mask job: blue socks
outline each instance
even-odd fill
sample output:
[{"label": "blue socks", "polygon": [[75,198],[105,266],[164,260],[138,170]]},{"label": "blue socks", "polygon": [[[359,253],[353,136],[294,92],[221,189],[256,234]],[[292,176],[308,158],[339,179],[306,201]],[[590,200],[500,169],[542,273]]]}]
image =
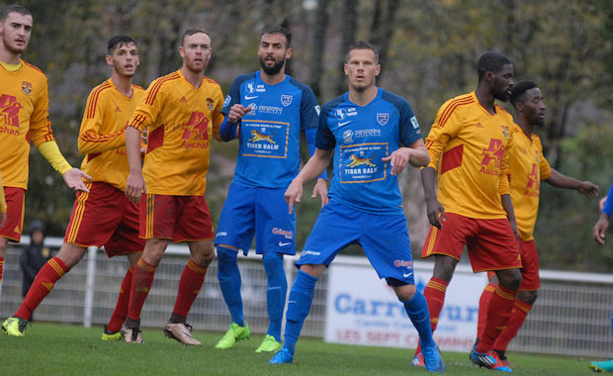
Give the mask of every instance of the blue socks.
[{"label": "blue socks", "polygon": [[304,322],[310,310],[314,293],[315,286],[318,279],[300,270],[299,269],[297,277],[292,287],[289,295],[286,319],[287,319],[283,347],[287,349],[292,355],[295,353],[295,347]]},{"label": "blue socks", "polygon": [[422,292],[417,290],[413,298],[407,302],[402,302],[409,317],[415,328],[417,329],[422,347],[425,345],[432,345],[434,342],[432,335],[432,333],[429,312],[426,299]]},{"label": "blue socks", "polygon": [[266,252],[263,256],[263,263],[268,280],[267,287],[267,304],[269,319],[269,326],[267,334],[273,336],[279,342],[281,342],[281,330],[283,314],[287,292],[287,281],[283,265],[283,254],[275,252]]},{"label": "blue socks", "polygon": [[229,309],[231,316],[233,322],[241,326],[245,326],[245,320],[243,310],[242,298],[240,291],[242,282],[237,262],[237,251],[232,250],[222,247],[217,247],[218,267],[218,280],[223,297]]}]

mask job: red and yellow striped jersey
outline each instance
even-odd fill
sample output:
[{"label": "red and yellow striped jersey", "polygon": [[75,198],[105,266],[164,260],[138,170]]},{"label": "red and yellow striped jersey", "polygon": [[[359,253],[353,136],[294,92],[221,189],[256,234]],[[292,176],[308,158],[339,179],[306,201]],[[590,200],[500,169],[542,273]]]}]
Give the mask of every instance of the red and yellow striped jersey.
[{"label": "red and yellow striped jersey", "polygon": [[219,137],[219,127],[224,119],[221,110],[224,100],[220,86],[214,80],[204,77],[201,86],[197,89],[187,81],[180,70],[154,80],[149,87],[142,102],[138,106],[128,125],[141,130],[148,128],[148,142],[143,169],[143,173],[148,193],[167,195],[188,196],[204,194],[206,189],[206,174],[208,170],[210,142],[213,136]]},{"label": "red and yellow striped jersey", "polygon": [[48,115],[49,100],[47,78],[43,72],[34,66],[22,60],[21,67],[15,71],[9,71],[0,64],[0,148],[2,155],[0,162],[4,186],[27,189],[29,170],[30,141],[37,147],[45,142],[54,140]]},{"label": "red and yellow striped jersey", "polygon": [[93,178],[94,182],[104,182],[124,191],[129,173],[129,168],[125,146],[125,128],[134,111],[146,92],[141,86],[132,85],[132,95],[129,99],[115,88],[110,78],[92,90],[89,96],[81,125],[78,143],[79,150],[86,155],[81,165],[81,169]]},{"label": "red and yellow striped jersey", "polygon": [[515,135],[513,151],[510,161],[510,176],[511,194],[518,228],[521,238],[526,241],[534,240],[533,234],[538,212],[539,199],[540,193],[540,181],[549,179],[551,173],[551,169],[549,164],[543,154],[543,149],[540,138],[533,132],[530,139],[519,126],[515,125],[514,130]]},{"label": "red and yellow striped jersey", "polygon": [[509,169],[509,153],[513,140],[513,118],[506,110],[495,104],[496,113],[492,115],[482,107],[473,91],[447,101],[439,110],[434,123],[426,140],[426,144],[431,160],[429,166],[438,170],[438,199],[447,212],[454,213],[472,218],[485,219],[505,218],[506,214],[501,204],[500,195],[510,193],[508,177]]}]

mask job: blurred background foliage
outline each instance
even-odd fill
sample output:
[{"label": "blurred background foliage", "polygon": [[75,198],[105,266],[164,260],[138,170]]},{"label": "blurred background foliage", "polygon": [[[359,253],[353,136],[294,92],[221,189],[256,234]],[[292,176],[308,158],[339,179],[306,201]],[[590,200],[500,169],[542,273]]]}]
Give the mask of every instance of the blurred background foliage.
[{"label": "blurred background foliage", "polygon": [[[521,0],[434,0],[425,2],[414,0],[230,0],[223,1],[145,0],[64,1],[32,0],[22,2],[34,15],[35,28],[29,49],[24,58],[44,70],[49,78],[53,127],[60,147],[73,165],[79,165],[81,160],[76,141],[82,114],[89,91],[110,75],[104,60],[107,39],[116,34],[130,34],[139,44],[141,63],[135,82],[145,87],[155,78],[180,68],[177,38],[187,27],[202,26],[211,32],[214,52],[207,74],[219,82],[226,93],[236,75],[259,69],[256,53],[261,29],[268,24],[280,24],[292,30],[294,54],[288,67],[288,73],[312,87],[322,105],[347,89],[342,67],[348,45],[359,39],[369,40],[380,49],[383,69],[377,84],[408,99],[419,119],[422,132],[427,135],[438,108],[447,99],[472,90],[476,87],[476,59],[487,50],[499,50],[513,59],[516,80],[529,79],[536,81],[545,93],[548,112],[547,124],[539,131],[550,164],[563,173],[599,184],[604,197],[613,177],[613,135],[611,106],[613,73],[613,3],[608,0],[529,1]],[[556,189],[543,183],[540,214],[536,234],[542,267],[574,270],[609,271],[613,265],[611,246],[597,247],[590,234],[598,214],[597,200],[585,198],[576,192]],[[26,223],[35,218],[44,219],[53,235],[62,236],[72,208],[74,194],[64,187],[61,179],[34,149],[32,153],[30,186],[26,204]],[[214,219],[218,218],[233,171],[237,149],[236,142],[213,145],[207,197]],[[411,169],[400,177],[416,260],[428,229],[418,171]],[[298,241],[300,249],[319,211],[319,201],[307,198],[311,191],[307,190],[298,210]]]}]

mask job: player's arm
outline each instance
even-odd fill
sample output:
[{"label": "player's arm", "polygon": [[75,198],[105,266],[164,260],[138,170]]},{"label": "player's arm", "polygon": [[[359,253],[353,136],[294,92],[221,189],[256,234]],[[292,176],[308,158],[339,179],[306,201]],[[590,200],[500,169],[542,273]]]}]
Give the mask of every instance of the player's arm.
[{"label": "player's arm", "polygon": [[326,169],[334,153],[334,149],[323,149],[317,148],[313,156],[309,160],[297,176],[292,181],[285,193],[285,198],[289,205],[289,213],[292,214],[295,203],[300,203],[303,190],[303,185],[307,184],[322,174]]},{"label": "player's arm", "polygon": [[408,164],[409,164],[415,167],[423,167],[429,165],[430,159],[428,152],[422,139],[419,139],[407,147],[402,147],[396,150],[386,157],[382,158],[383,161],[390,162],[392,169],[391,174],[396,175],[400,174]]},{"label": "player's arm", "polygon": [[508,219],[510,223],[516,238],[519,239],[519,233],[517,225],[516,218],[514,213],[514,209],[510,194],[504,194],[500,196],[503,208],[507,215],[507,219]]},{"label": "player's arm", "polygon": [[89,95],[81,124],[78,141],[78,148],[81,153],[85,155],[90,154],[99,153],[121,147],[125,145],[125,123],[112,128],[121,130],[110,134],[100,133],[101,125],[105,122],[111,121],[114,119],[103,119],[103,112],[99,108],[104,105],[99,96],[99,90],[95,89]]},{"label": "player's arm", "polygon": [[[318,195],[321,199],[321,205],[322,207],[328,203],[329,199],[328,199],[327,176],[327,168],[322,173],[317,179],[316,183],[313,189],[311,196],[314,200]],[[310,156],[312,157],[315,153],[316,150],[315,143],[317,128],[309,128],[304,130],[306,140]]]},{"label": "player's arm", "polygon": [[1,174],[0,175],[0,228],[4,227],[5,224],[7,219],[7,206],[5,198],[4,189]]},{"label": "player's arm", "polygon": [[251,111],[251,107],[245,108],[242,104],[238,103],[232,106],[228,114],[224,119],[220,127],[219,133],[222,141],[229,141],[237,137],[237,129],[239,125],[240,121],[247,113]]},{"label": "player's arm", "polygon": [[128,199],[137,204],[140,200],[143,191],[146,193],[146,188],[144,178],[142,173],[140,145],[141,139],[141,133],[139,129],[129,125],[126,129],[125,134],[125,141],[128,160],[130,171],[127,181],[125,194]]},{"label": "player's arm", "polygon": [[601,244],[605,244],[606,233],[609,225],[609,220],[613,212],[613,184],[611,186],[601,213],[593,229],[593,236],[596,241]]},{"label": "player's arm", "polygon": [[580,181],[578,180],[563,174],[552,168],[551,170],[551,174],[548,179],[545,180],[546,182],[555,187],[571,189],[577,190],[581,193],[588,197],[596,197],[599,191],[599,187],[591,182],[589,181]]}]

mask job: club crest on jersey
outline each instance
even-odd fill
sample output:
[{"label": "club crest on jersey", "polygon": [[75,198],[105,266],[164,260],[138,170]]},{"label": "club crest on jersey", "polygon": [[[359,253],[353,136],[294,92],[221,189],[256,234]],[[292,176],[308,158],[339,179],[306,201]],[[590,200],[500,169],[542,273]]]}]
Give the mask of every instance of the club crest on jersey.
[{"label": "club crest on jersey", "polygon": [[345,109],[339,108],[341,109],[336,109],[334,113],[335,118],[342,121],[343,120],[347,117],[347,113]]},{"label": "club crest on jersey", "polygon": [[508,138],[509,140],[509,128],[506,126],[502,125],[502,130],[503,134],[507,140]]},{"label": "club crest on jersey", "polygon": [[294,96],[288,95],[282,95],[281,98],[281,103],[285,106],[287,107],[288,106],[292,103],[293,97]]},{"label": "club crest on jersey", "polygon": [[32,83],[26,81],[22,81],[22,92],[27,95],[30,95],[32,91]]},{"label": "club crest on jersey", "polygon": [[245,88],[248,94],[249,93],[253,93],[255,90],[255,86],[251,81],[249,84],[248,82]]},{"label": "club crest on jersey", "polygon": [[213,99],[209,98],[206,99],[207,106],[211,112],[212,110],[213,112],[214,107],[214,103]]},{"label": "club crest on jersey", "polygon": [[385,126],[388,122],[390,117],[389,113],[377,113],[377,121],[381,126]]}]

